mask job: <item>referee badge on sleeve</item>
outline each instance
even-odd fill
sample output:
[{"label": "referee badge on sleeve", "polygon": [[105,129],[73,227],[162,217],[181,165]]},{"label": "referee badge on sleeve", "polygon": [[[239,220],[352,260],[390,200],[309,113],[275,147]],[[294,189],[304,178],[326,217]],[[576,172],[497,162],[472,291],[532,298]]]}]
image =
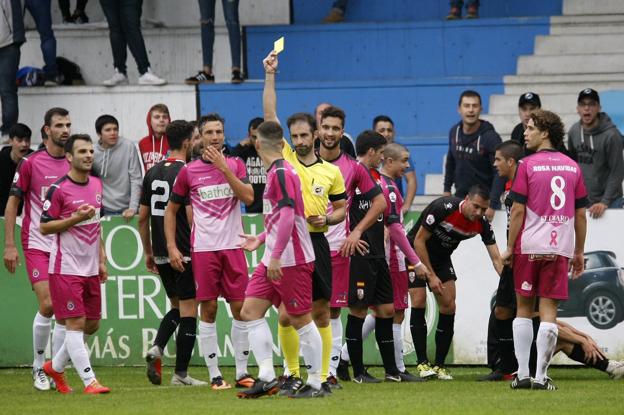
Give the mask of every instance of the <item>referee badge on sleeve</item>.
[{"label": "referee badge on sleeve", "polygon": [[434,215],[430,214],[426,217],[426,222],[428,225],[432,225],[435,221],[435,219]]}]

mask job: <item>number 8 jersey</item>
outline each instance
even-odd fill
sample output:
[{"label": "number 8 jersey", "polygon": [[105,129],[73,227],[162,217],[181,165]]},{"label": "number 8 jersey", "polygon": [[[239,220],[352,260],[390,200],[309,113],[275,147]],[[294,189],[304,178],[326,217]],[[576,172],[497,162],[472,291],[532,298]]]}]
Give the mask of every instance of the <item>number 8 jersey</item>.
[{"label": "number 8 jersey", "polygon": [[514,253],[519,254],[554,254],[571,258],[574,252],[575,236],[574,222],[576,209],[587,207],[588,203],[586,189],[580,167],[573,160],[561,153],[553,150],[543,150],[526,157],[520,161],[510,194],[511,199],[526,206],[525,218],[521,232],[516,241]]},{"label": "number 8 jersey", "polygon": [[[183,160],[170,158],[161,161],[147,171],[143,182],[142,193],[140,204],[150,207],[150,216],[151,232],[153,255],[156,257],[168,257],[164,229],[164,212],[172,190],[176,177],[185,164]],[[187,217],[186,210],[183,205],[178,211],[176,218],[176,243],[177,247],[184,257],[190,257],[190,228]]]}]

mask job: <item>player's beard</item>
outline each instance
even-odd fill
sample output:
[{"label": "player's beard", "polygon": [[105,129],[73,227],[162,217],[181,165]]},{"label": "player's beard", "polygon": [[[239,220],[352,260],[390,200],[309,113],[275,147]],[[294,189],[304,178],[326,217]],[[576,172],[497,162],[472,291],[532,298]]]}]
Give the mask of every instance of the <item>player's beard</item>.
[{"label": "player's beard", "polygon": [[333,145],[330,146],[326,144],[326,140],[325,139],[321,139],[320,141],[322,146],[326,149],[328,150],[332,150],[339,146],[340,144],[340,139],[337,139],[333,140]]}]

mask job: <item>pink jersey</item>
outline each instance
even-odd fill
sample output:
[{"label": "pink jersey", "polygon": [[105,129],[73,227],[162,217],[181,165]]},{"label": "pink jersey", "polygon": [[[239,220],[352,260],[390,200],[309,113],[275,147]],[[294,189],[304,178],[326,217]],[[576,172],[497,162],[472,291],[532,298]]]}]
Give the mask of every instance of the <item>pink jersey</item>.
[{"label": "pink jersey", "polygon": [[526,205],[526,214],[521,232],[516,240],[515,253],[528,254],[554,254],[572,258],[574,249],[575,239],[574,220],[575,222],[575,209],[587,206],[587,194],[580,167],[573,160],[559,152],[547,150],[543,150],[522,159],[519,164],[510,195],[513,200]]},{"label": "pink jersey", "polygon": [[42,209],[48,189],[54,183],[69,172],[70,165],[64,156],[54,157],[49,154],[46,149],[42,149],[23,158],[18,167],[14,177],[10,194],[20,197],[24,202],[21,236],[23,249],[35,249],[50,253],[51,246],[54,236],[50,235],[45,236],[40,233],[39,228]]},{"label": "pink jersey", "polygon": [[[366,194],[371,188],[375,187],[375,183],[366,167],[346,153],[341,153],[339,157],[331,162],[339,168],[344,179],[347,196],[347,213],[353,196],[357,191]],[[326,233],[326,237],[330,247],[330,251],[338,251],[347,236],[347,230],[349,229],[348,216],[348,212],[346,220],[338,224],[330,226]],[[333,211],[331,201],[328,206],[328,215]]]},{"label": "pink jersey", "polygon": [[[386,200],[387,206],[384,215],[387,226],[398,222],[402,227],[403,219],[402,209],[403,205],[403,200],[401,195],[395,184],[394,180],[387,176],[381,175],[379,184]],[[406,271],[405,255],[394,241],[388,237],[388,241],[385,245],[386,259],[391,270],[397,269],[400,271]]]},{"label": "pink jersey", "polygon": [[[185,205],[188,196],[190,198],[193,214],[193,222],[191,232],[191,247],[194,252],[200,252],[215,251],[240,248],[240,236],[243,232],[240,201],[235,195],[224,174],[219,171],[213,164],[202,159],[198,159],[182,167],[176,179],[171,196],[173,202]],[[229,168],[238,178],[247,183],[247,174],[245,165],[240,158],[225,156],[226,162]]]},{"label": "pink jersey", "polygon": [[313,262],[315,258],[305,216],[301,185],[300,180],[295,170],[289,163],[282,159],[278,159],[267,170],[267,176],[266,185],[263,197],[263,204],[264,222],[266,235],[265,246],[265,252],[261,262],[267,267],[276,244],[281,208],[285,206],[291,206],[294,210],[294,224],[291,236],[280,258],[282,267],[290,267]]},{"label": "pink jersey", "polygon": [[75,182],[68,176],[64,176],[50,187],[44,204],[41,218],[42,222],[69,218],[81,205],[86,204],[93,206],[97,212],[92,218],[77,224],[63,232],[53,235],[54,241],[50,255],[49,274],[73,275],[87,277],[97,276],[99,272],[100,240],[101,233],[100,218],[100,212],[102,205],[102,188],[101,179],[94,177],[89,177],[86,183]]}]

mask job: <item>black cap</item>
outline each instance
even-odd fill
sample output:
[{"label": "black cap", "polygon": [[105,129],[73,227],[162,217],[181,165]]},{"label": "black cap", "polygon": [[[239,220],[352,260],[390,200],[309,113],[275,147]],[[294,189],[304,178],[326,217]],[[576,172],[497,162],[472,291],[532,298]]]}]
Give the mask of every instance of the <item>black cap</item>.
[{"label": "black cap", "polygon": [[538,107],[541,108],[541,101],[539,95],[535,93],[531,92],[526,92],[520,96],[518,106],[521,107],[527,104],[530,104]]},{"label": "black cap", "polygon": [[600,103],[599,93],[595,90],[590,88],[585,88],[587,89],[582,90],[579,94],[577,102],[579,102],[584,99],[587,98],[591,99],[597,102],[598,103]]}]

